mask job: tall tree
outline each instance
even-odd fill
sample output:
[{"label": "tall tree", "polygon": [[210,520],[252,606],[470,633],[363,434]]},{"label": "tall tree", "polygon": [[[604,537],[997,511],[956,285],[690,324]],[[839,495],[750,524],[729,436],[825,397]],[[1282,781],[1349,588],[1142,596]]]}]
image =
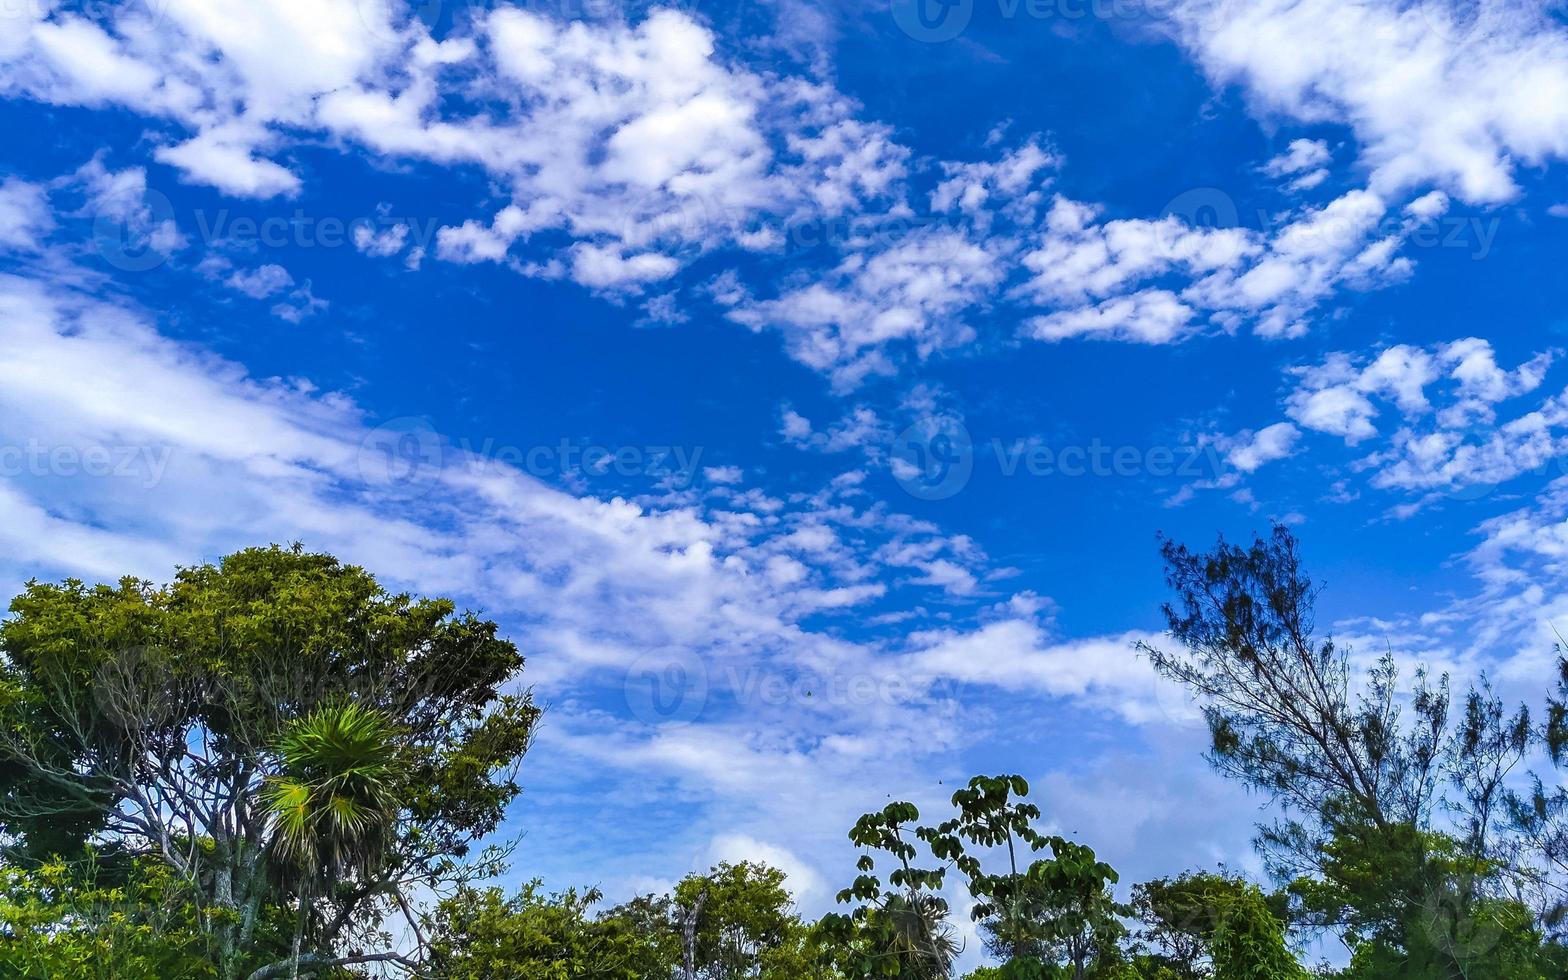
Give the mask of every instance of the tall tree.
[{"label": "tall tree", "polygon": [[[918,835],[931,842],[933,854],[951,859],[966,878],[973,901],[972,916],[982,924],[990,951],[1017,970],[1027,961],[1064,967],[1073,980],[1080,980],[1117,955],[1117,946],[1125,930],[1119,919],[1127,910],[1112,897],[1111,888],[1119,879],[1114,869],[1097,859],[1092,849],[1058,836],[1044,836],[1032,826],[1041,815],[1037,806],[1023,799],[1030,792],[1027,782],[1019,775],[976,776],[951,796],[957,815],[932,830],[922,828]],[[1007,864],[1002,871],[988,871],[966,845],[1005,853]],[[1052,857],[1024,863],[1027,854],[1049,847]]]},{"label": "tall tree", "polygon": [[[941,853],[952,856],[958,869],[966,876],[974,904],[971,915],[984,923],[991,938],[991,951],[1005,961],[1033,953],[1041,941],[1039,925],[1026,910],[1028,854],[1046,846],[1049,840],[1032,826],[1041,815],[1037,806],[1022,799],[1029,791],[1027,782],[1019,775],[974,776],[965,787],[954,792],[952,802],[958,815],[938,826],[935,848]],[[980,847],[1004,849],[1008,863],[1004,872],[985,872],[976,856],[967,853],[963,843]]]},{"label": "tall tree", "polygon": [[1127,932],[1120,919],[1131,911],[1116,900],[1111,889],[1120,878],[1090,847],[1057,837],[1048,839],[1053,857],[1031,863],[1020,884],[1018,922],[1030,924],[1026,933],[1032,941],[1028,954],[1064,969],[1067,980],[1084,980],[1120,958],[1119,944]]},{"label": "tall tree", "polygon": [[[849,833],[850,840],[862,849],[854,882],[836,896],[840,903],[857,903],[849,915],[826,915],[821,923],[830,941],[838,944],[837,967],[849,978],[889,977],[899,980],[935,980],[947,977],[959,948],[950,925],[948,903],[939,893],[947,871],[959,854],[952,851],[953,841],[933,828],[918,826],[919,810],[913,803],[898,801],[861,816]],[[939,864],[922,867],[916,840],[934,843],[933,854]],[[892,860],[885,884],[877,873],[878,855]]]},{"label": "tall tree", "polygon": [[1167,540],[1161,549],[1175,600],[1163,607],[1175,651],[1145,644],[1141,648],[1159,672],[1188,686],[1203,704],[1211,735],[1210,761],[1219,770],[1269,795],[1280,806],[1281,819],[1260,829],[1259,845],[1276,877],[1295,884],[1316,924],[1336,928],[1352,943],[1370,937],[1406,955],[1426,949],[1442,976],[1474,976],[1494,947],[1464,940],[1461,925],[1523,883],[1538,886],[1546,915],[1556,885],[1518,874],[1518,835],[1505,834],[1512,811],[1509,784],[1537,735],[1526,710],[1508,711],[1483,680],[1453,713],[1446,676],[1433,679],[1419,668],[1408,693],[1401,692],[1394,656],[1385,652],[1359,680],[1352,675],[1348,653],[1314,631],[1314,604],[1319,592],[1301,566],[1297,542],[1287,529],[1280,527],[1245,548],[1221,542],[1204,554]]},{"label": "tall tree", "polygon": [[[68,855],[90,842],[161,860],[194,895],[223,977],[239,977],[253,949],[263,908],[292,893],[274,872],[288,835],[267,806],[269,780],[291,778],[286,739],[294,724],[325,706],[352,703],[386,720],[399,766],[388,798],[398,801],[381,858],[313,898],[311,970],[357,963],[414,964],[413,952],[380,946],[379,923],[393,915],[419,927],[409,900],[419,889],[493,871],[494,853],[472,854],[475,843],[496,829],[506,805],[520,790],[514,778],[538,713],[526,695],[502,695],[523,665],[516,646],[498,637],[495,624],[455,611],[451,601],[389,593],[361,569],[299,547],[243,550],[214,564],[183,569],[167,587],[129,578],[112,585],[30,583],[0,627],[0,823],[13,861],[55,851]],[[287,975],[293,965],[291,956],[247,972],[255,980]]]},{"label": "tall tree", "polygon": [[691,925],[693,973],[711,980],[738,980],[755,975],[764,953],[782,943],[796,924],[782,870],[751,862],[735,864],[723,862],[701,875],[690,875],[675,886],[673,897],[678,919]]}]

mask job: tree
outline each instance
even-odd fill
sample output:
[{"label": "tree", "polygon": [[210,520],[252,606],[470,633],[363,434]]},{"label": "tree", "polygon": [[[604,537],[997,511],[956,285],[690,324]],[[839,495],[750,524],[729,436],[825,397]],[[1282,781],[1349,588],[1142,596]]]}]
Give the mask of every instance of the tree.
[{"label": "tree", "polygon": [[297,976],[303,937],[313,925],[307,914],[316,895],[330,893],[335,887],[375,882],[387,857],[399,810],[392,790],[399,783],[394,732],[385,714],[350,703],[323,706],[287,725],[279,751],[283,771],[268,777],[263,789],[265,805],[273,820],[273,856],[285,868],[297,892],[298,918],[290,970]]},{"label": "tree", "polygon": [[756,975],[764,952],[781,944],[796,924],[783,871],[760,864],[743,862],[739,864],[720,863],[704,875],[689,875],[674,888],[673,904],[683,922],[689,914],[693,924],[693,973],[711,980],[735,980]]},{"label": "tree", "polygon": [[[933,980],[946,977],[959,950],[948,921],[948,904],[939,894],[948,865],[958,856],[950,851],[951,841],[932,828],[910,826],[919,819],[919,809],[909,802],[892,802],[880,811],[863,814],[849,833],[850,840],[865,851],[857,861],[858,874],[851,886],[837,894],[839,903],[859,903],[850,914],[825,916],[821,924],[830,940],[837,945],[837,967],[850,978],[888,977],[900,980]],[[936,843],[936,857],[945,863],[935,867],[918,867],[919,850],[909,837]],[[895,865],[888,874],[886,886],[875,873],[878,852],[891,856]]]},{"label": "tree", "polygon": [[1130,911],[1115,899],[1111,889],[1119,875],[1106,863],[1098,860],[1092,848],[1057,837],[1049,838],[1053,858],[1032,863],[1023,877],[1019,890],[1019,922],[1030,924],[1026,933],[1033,941],[1025,953],[1046,962],[1065,966],[1069,980],[1083,980],[1119,958],[1119,943],[1127,933],[1119,918]]},{"label": "tree", "polygon": [[645,980],[650,977],[668,977],[671,965],[656,947],[657,939],[638,930],[633,922],[615,915],[596,918],[589,911],[601,896],[596,890],[546,895],[535,880],[509,899],[498,889],[464,888],[438,905],[431,922],[430,967],[436,976],[449,980]]},{"label": "tree", "polygon": [[691,924],[690,973],[714,980],[838,980],[828,964],[821,931],[804,924],[792,913],[783,872],[759,863],[720,864],[705,874],[687,875],[670,894],[642,896],[595,916],[589,910],[600,897],[596,890],[544,895],[537,880],[509,900],[498,890],[465,889],[440,904],[431,922],[431,969],[442,978],[549,978],[553,980],[606,980],[668,978],[686,972],[685,925]]},{"label": "tree", "polygon": [[1209,941],[1215,977],[1242,980],[1305,980],[1307,974],[1297,961],[1286,943],[1284,923],[1275,914],[1256,885],[1245,884],[1223,902],[1216,924]]},{"label": "tree", "polygon": [[265,910],[298,891],[275,872],[289,835],[268,807],[268,790],[291,778],[287,740],[296,723],[326,706],[352,704],[385,720],[398,764],[385,797],[397,801],[381,855],[310,898],[311,948],[299,961],[306,973],[359,962],[414,966],[414,951],[386,948],[378,924],[398,915],[420,930],[410,899],[415,889],[448,886],[494,870],[497,852],[471,853],[475,843],[494,831],[518,787],[514,777],[538,713],[526,695],[501,695],[523,665],[514,645],[498,637],[495,624],[455,611],[451,601],[387,593],[367,571],[295,547],[247,549],[211,565],[182,569],[167,587],[127,578],[114,585],[30,583],[0,627],[0,820],[10,859],[25,862],[51,852],[78,856],[89,842],[163,863],[192,895],[221,977],[284,977],[294,968],[292,955],[250,968]]},{"label": "tree", "polygon": [[[1083,980],[1104,975],[1122,960],[1119,944],[1126,931],[1119,918],[1129,912],[1111,893],[1118,874],[1088,847],[1059,837],[1041,835],[1031,826],[1040,810],[1021,799],[1028,791],[1028,784],[1017,775],[976,776],[951,797],[958,815],[936,826],[914,825],[920,813],[913,804],[898,801],[859,818],[849,837],[864,849],[853,884],[838,895],[840,903],[860,902],[849,916],[825,916],[822,928],[839,949],[837,964],[847,977],[945,978],[958,949],[947,921],[948,905],[939,893],[949,866],[964,874],[975,902],[972,913],[988,934],[989,951],[1006,960],[1000,968],[1002,980]],[[1005,872],[989,872],[966,847],[1004,848],[1009,860]],[[1031,851],[1049,847],[1053,855],[1020,868],[1019,849],[1025,846]],[[887,876],[887,887],[876,873],[878,853],[891,855],[896,863]],[[910,837],[926,844],[937,866],[919,866],[920,851]]]},{"label": "tree", "polygon": [[[76,862],[45,861],[28,870],[0,867],[0,975],[17,980],[117,980],[132,977],[216,978],[207,932],[198,923],[198,910],[183,882],[160,862],[89,852]],[[258,963],[286,949],[286,910],[278,908],[265,910],[258,943]]]},{"label": "tree", "polygon": [[764,950],[759,956],[758,980],[845,980],[835,965],[831,940],[820,925],[805,923],[795,918],[779,943]]},{"label": "tree", "polygon": [[[1126,911],[1110,893],[1119,876],[1111,867],[1097,860],[1092,849],[1057,836],[1045,836],[1034,829],[1031,822],[1040,818],[1039,808],[1021,799],[1029,793],[1028,783],[1019,775],[976,776],[951,797],[958,814],[932,831],[921,828],[921,837],[930,841],[934,855],[950,859],[966,877],[974,903],[972,914],[987,934],[989,950],[1018,972],[1028,961],[1065,965],[1074,980],[1087,976],[1103,961],[1113,959],[1124,929],[1118,918]],[[986,872],[978,858],[966,851],[966,844],[986,848],[1004,848],[1009,862],[1004,873]],[[1050,847],[1053,857],[1021,866],[1019,851],[1026,847],[1031,852]]]},{"label": "tree", "polygon": [[[605,913],[603,918],[616,920],[642,938],[646,944],[644,976],[672,977],[683,965],[686,952],[684,933],[680,925],[680,915],[670,894],[647,894],[637,896]],[[695,948],[691,953],[695,962]]]},{"label": "tree", "polygon": [[[1472,976],[1491,953],[1453,933],[1442,938],[1443,922],[1465,923],[1518,887],[1536,887],[1545,918],[1562,893],[1556,884],[1524,871],[1518,837],[1507,835],[1510,818],[1526,810],[1508,790],[1516,769],[1538,735],[1525,708],[1509,712],[1482,678],[1453,717],[1446,675],[1434,680],[1418,668],[1409,695],[1401,695],[1394,658],[1385,653],[1355,686],[1347,652],[1315,634],[1313,616],[1318,590],[1301,567],[1297,543],[1287,529],[1280,527],[1245,549],[1223,542],[1204,554],[1167,540],[1161,548],[1175,600],[1163,608],[1177,652],[1140,645],[1158,671],[1188,687],[1202,700],[1211,735],[1210,761],[1218,770],[1267,794],[1281,808],[1281,819],[1261,829],[1258,843],[1274,876],[1307,898],[1308,925],[1336,928],[1352,946],[1368,936],[1405,956],[1430,954],[1437,976]],[[1542,805],[1542,837],[1550,837],[1551,802]]]},{"label": "tree", "polygon": [[[935,848],[939,854],[951,856],[959,870],[966,875],[970,892],[975,901],[971,915],[984,923],[991,938],[991,952],[1005,961],[1033,954],[1041,939],[1037,924],[1024,909],[1026,874],[1020,863],[1020,850],[1036,851],[1046,846],[1049,840],[1034,829],[1031,822],[1040,818],[1039,808],[1018,798],[1028,795],[1028,783],[1019,775],[974,776],[965,787],[953,793],[952,802],[959,815],[939,825]],[[978,859],[964,852],[964,842],[984,848],[1005,847],[1009,864],[1005,874],[985,873]]]}]

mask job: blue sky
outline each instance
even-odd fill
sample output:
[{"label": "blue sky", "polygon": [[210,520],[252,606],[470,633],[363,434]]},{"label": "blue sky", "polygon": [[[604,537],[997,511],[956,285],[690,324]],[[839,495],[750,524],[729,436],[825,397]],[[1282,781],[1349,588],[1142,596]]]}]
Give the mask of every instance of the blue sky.
[{"label": "blue sky", "polygon": [[1523,693],[1537,689],[1563,609],[1568,423],[1560,263],[1568,233],[1568,30],[1538,5],[1239,0],[838,4],[783,0],[738,6],[144,0],[119,5],[21,5],[0,18],[0,567],[7,578],[168,574],[249,544],[296,540],[364,564],[399,587],[454,595],[501,621],[530,657],[525,681],[549,710],[508,829],[524,835],[513,874],[629,894],[720,858],[760,857],[784,865],[811,913],[848,877],[847,825],[891,795],[934,804],[971,772],[1022,771],[1051,822],[1100,849],[1130,880],[1223,862],[1247,868],[1256,803],[1205,770],[1192,704],[1151,677],[1131,646],[1159,630],[1157,533],[1195,542],[1293,524],[1326,591],[1320,622],[1368,656],[1385,648]]}]

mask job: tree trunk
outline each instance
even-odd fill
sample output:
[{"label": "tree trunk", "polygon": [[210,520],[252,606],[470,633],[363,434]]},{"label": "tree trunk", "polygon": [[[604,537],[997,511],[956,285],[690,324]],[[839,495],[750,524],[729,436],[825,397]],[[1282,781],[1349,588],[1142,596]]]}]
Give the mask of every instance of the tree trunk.
[{"label": "tree trunk", "polygon": [[696,980],[696,934],[699,918],[706,901],[708,892],[705,887],[696,900],[691,910],[683,914],[682,928],[683,940],[683,980]]}]

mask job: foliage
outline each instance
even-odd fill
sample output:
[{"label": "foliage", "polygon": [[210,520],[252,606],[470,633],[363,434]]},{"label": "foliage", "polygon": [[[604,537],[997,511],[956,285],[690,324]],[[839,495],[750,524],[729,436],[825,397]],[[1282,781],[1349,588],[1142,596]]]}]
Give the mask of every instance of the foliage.
[{"label": "foliage", "polygon": [[[1047,838],[1034,829],[1031,822],[1040,818],[1039,808],[1020,799],[1028,794],[1028,784],[1021,776],[977,776],[951,797],[959,815],[939,825],[933,841],[937,856],[951,857],[959,870],[967,877],[969,890],[975,901],[971,915],[984,923],[991,938],[990,951],[1005,961],[1034,953],[1042,938],[1035,922],[1025,911],[1027,881],[1025,872],[1020,869],[1019,849],[1026,847],[1032,852],[1047,846]],[[986,848],[1005,847],[1009,864],[1004,874],[984,873],[977,858],[964,852],[964,843]]]},{"label": "foliage", "polygon": [[322,869],[328,877],[347,875],[373,876],[384,857],[398,808],[393,789],[402,782],[397,768],[395,737],[390,721],[385,714],[351,703],[322,706],[307,715],[288,724],[280,743],[281,772],[269,776],[262,792],[267,809],[275,821],[274,854],[278,859],[306,868]]},{"label": "foliage", "polygon": [[1529,947],[1541,956],[1554,955],[1531,929],[1514,929],[1508,942],[1479,943],[1467,935],[1472,923],[1514,921],[1503,909],[1526,894],[1535,901],[1526,918],[1549,924],[1561,918],[1563,887],[1523,858],[1563,836],[1561,792],[1522,802],[1509,787],[1531,746],[1552,735],[1533,726],[1527,709],[1508,710],[1483,678],[1453,712],[1447,676],[1432,679],[1418,669],[1409,693],[1401,692],[1393,654],[1384,654],[1357,685],[1352,683],[1349,654],[1314,632],[1314,604],[1319,591],[1300,566],[1298,545],[1283,527],[1246,548],[1220,543],[1208,554],[1171,542],[1164,544],[1167,578],[1177,598],[1164,608],[1171,635],[1184,649],[1172,653],[1144,644],[1143,651],[1163,674],[1188,686],[1204,703],[1211,734],[1210,760],[1217,769],[1269,795],[1285,816],[1260,830],[1259,843],[1272,873],[1302,899],[1308,925],[1336,929],[1350,946],[1369,942],[1406,962],[1429,961],[1432,976],[1470,976],[1496,969],[1494,949]]},{"label": "foliage", "polygon": [[[181,880],[160,862],[87,853],[78,862],[46,861],[25,872],[18,868],[0,868],[0,975],[18,980],[115,980],[132,977],[175,977],[195,979],[217,976],[207,934],[198,921],[198,908]],[[281,953],[284,910],[267,910],[259,937],[259,961]]]},{"label": "foliage", "polygon": [[830,939],[821,927],[795,919],[778,943],[763,950],[759,957],[757,976],[762,980],[844,980],[833,962],[833,952]]},{"label": "foliage", "polygon": [[589,909],[601,896],[594,890],[543,895],[536,880],[508,899],[499,889],[464,889],[438,905],[432,922],[430,966],[438,976],[452,980],[631,980],[660,975],[661,960],[657,948],[625,919],[610,917],[601,919],[590,916]]},{"label": "foliage", "polygon": [[[1192,872],[1139,884],[1118,901],[1119,875],[1087,845],[1037,830],[1041,815],[1020,775],[978,775],[951,796],[952,815],[930,826],[911,802],[894,802],[857,819],[848,837],[861,851],[840,913],[805,923],[793,907],[783,872],[754,862],[727,863],[601,912],[596,889],[548,894],[536,880],[512,894],[478,884],[501,870],[500,850],[474,851],[500,824],[538,713],[526,695],[507,695],[523,660],[491,623],[455,613],[450,602],[387,593],[365,571],[295,549],[252,549],[180,574],[164,588],[127,578],[115,586],[29,584],[0,630],[0,976],[56,980],[154,976],[262,980],[295,975],[341,980],[399,970],[433,980],[947,980],[960,950],[946,896],[961,884],[996,965],[973,970],[968,980],[1305,980],[1289,937],[1332,931],[1352,952],[1339,980],[1542,980],[1568,975],[1562,929],[1568,918],[1568,787],[1521,768],[1526,757],[1568,758],[1568,658],[1539,725],[1525,708],[1508,708],[1483,677],[1456,703],[1444,678],[1417,672],[1404,690],[1391,652],[1358,679],[1348,653],[1314,632],[1316,588],[1301,569],[1295,539],[1279,528],[1269,539],[1201,554],[1167,542],[1167,576],[1177,596],[1165,612],[1178,653],[1143,647],[1158,670],[1190,687],[1206,707],[1214,767],[1268,794],[1281,818],[1261,828],[1258,844],[1281,890],[1268,894],[1236,875]],[[392,941],[399,918],[411,940]]]},{"label": "foliage", "polygon": [[[1056,836],[1045,836],[1031,826],[1041,813],[1035,805],[1022,799],[1029,791],[1027,782],[1019,775],[977,776],[951,797],[958,816],[923,834],[931,841],[934,855],[950,858],[965,875],[974,904],[972,913],[987,933],[989,950],[1017,973],[1035,962],[1066,965],[1073,977],[1087,976],[1098,960],[1114,958],[1114,950],[1124,931],[1119,919],[1125,910],[1110,893],[1119,876],[1087,847]],[[965,844],[986,848],[1005,848],[1009,864],[1005,873],[986,873],[977,857],[965,852]],[[1020,867],[1019,850],[1025,846],[1032,852],[1049,846],[1053,857]]]},{"label": "foliage", "polygon": [[[1145,971],[1158,964],[1177,980],[1198,980],[1212,975],[1215,938],[1222,924],[1239,910],[1244,917],[1261,919],[1262,912],[1254,909],[1256,887],[1239,877],[1205,872],[1187,872],[1175,878],[1156,879],[1133,887],[1132,910],[1143,926],[1137,933],[1139,948],[1145,951]],[[1279,949],[1284,950],[1284,927],[1289,915],[1289,894],[1279,892],[1269,896],[1256,895],[1270,918],[1278,923]],[[1248,926],[1246,931],[1264,931],[1257,927]]]},{"label": "foliage", "polygon": [[[839,903],[859,902],[849,915],[826,916],[821,924],[836,947],[835,963],[848,978],[886,977],[913,980],[945,978],[959,949],[948,921],[949,909],[946,900],[938,894],[952,859],[951,841],[933,828],[910,826],[919,819],[919,809],[909,802],[893,802],[880,811],[863,814],[850,831],[849,840],[865,850],[857,862],[858,873],[852,884],[837,895]],[[933,867],[918,866],[919,850],[909,837],[935,844],[933,856],[947,862]],[[876,852],[890,856],[896,865],[888,872],[886,886],[876,874]]]},{"label": "foliage", "polygon": [[1222,905],[1219,916],[1209,941],[1215,977],[1243,980],[1305,980],[1306,973],[1297,962],[1286,943],[1284,923],[1276,916],[1257,887],[1253,885],[1244,885]]},{"label": "foliage", "polygon": [[782,871],[756,863],[744,862],[737,864],[721,863],[705,875],[690,875],[677,884],[673,896],[673,906],[681,911],[681,918],[695,914],[693,937],[693,968],[697,975],[715,980],[735,980],[757,973],[764,953],[781,945],[797,923],[791,911],[791,900]]},{"label": "foliage", "polygon": [[1083,980],[1102,965],[1118,959],[1118,945],[1126,931],[1119,918],[1130,910],[1116,901],[1110,888],[1119,881],[1117,873],[1107,864],[1098,860],[1092,848],[1054,836],[1049,842],[1054,857],[1033,863],[1024,876],[1020,890],[1020,919],[1030,924],[1028,933],[1035,946],[1030,952],[1043,961],[1064,966],[1071,980]]},{"label": "foliage", "polygon": [[734,865],[722,863],[705,874],[686,876],[669,895],[646,895],[596,916],[589,912],[600,896],[595,890],[545,895],[536,881],[508,900],[499,890],[466,889],[440,904],[431,922],[432,970],[443,978],[548,978],[552,980],[611,980],[685,975],[684,924],[692,914],[692,976],[722,980],[756,977],[762,980],[836,980],[822,932],[801,922],[791,911],[782,871],[745,861]]},{"label": "foliage", "polygon": [[[188,888],[222,976],[265,978],[293,972],[292,958],[251,970],[263,910],[300,891],[277,871],[279,855],[316,847],[318,859],[349,845],[376,860],[340,863],[332,883],[309,898],[312,932],[304,966],[319,971],[337,961],[410,963],[409,956],[381,946],[379,923],[391,913],[411,917],[407,896],[415,890],[490,872],[493,860],[462,864],[474,843],[494,831],[518,787],[513,777],[537,713],[526,697],[501,695],[523,663],[514,645],[497,637],[495,624],[455,612],[450,601],[387,593],[366,571],[300,548],[243,550],[213,565],[182,569],[168,587],[127,578],[112,586],[30,583],[0,627],[0,811],[11,861],[28,862],[52,853],[78,857],[89,842],[162,862]],[[370,797],[364,782],[349,794],[325,791],[340,818],[347,800],[379,812],[373,821],[328,819],[314,806],[298,809],[303,760],[296,723],[327,706],[348,705],[387,728],[398,763]],[[286,806],[272,815],[289,794],[310,831],[290,836]],[[370,849],[367,834],[385,839]]]},{"label": "foliage", "polygon": [[[987,932],[991,951],[1003,958],[1009,980],[1043,980],[1057,975],[1082,980],[1120,959],[1118,943],[1126,931],[1119,919],[1127,911],[1111,894],[1119,876],[1087,846],[1035,831],[1031,822],[1039,817],[1039,809],[1021,799],[1028,794],[1028,783],[1017,775],[977,776],[951,797],[958,815],[935,826],[914,825],[920,813],[913,804],[898,801],[859,818],[849,839],[864,849],[853,884],[838,895],[839,902],[860,902],[850,916],[830,916],[823,922],[840,946],[839,966],[847,976],[944,977],[958,949],[947,921],[948,903],[939,893],[949,866],[963,873],[974,901],[973,914]],[[965,845],[1006,849],[1009,863],[1005,872],[988,872]],[[1052,856],[1020,868],[1019,848],[1051,848]],[[888,872],[886,889],[876,873],[878,852],[890,855],[897,864]],[[934,865],[920,866],[920,851],[910,837],[926,844]]]}]

